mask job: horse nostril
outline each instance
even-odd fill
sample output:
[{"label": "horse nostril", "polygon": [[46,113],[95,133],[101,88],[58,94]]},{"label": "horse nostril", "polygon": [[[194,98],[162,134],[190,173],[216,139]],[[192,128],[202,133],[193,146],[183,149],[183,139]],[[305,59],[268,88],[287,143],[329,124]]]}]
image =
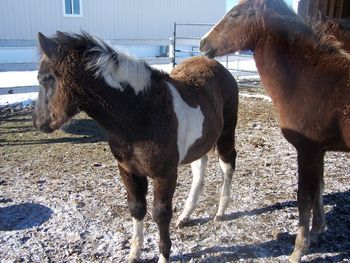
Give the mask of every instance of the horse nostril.
[{"label": "horse nostril", "polygon": [[42,124],[39,129],[41,131],[45,133],[52,133],[54,130],[50,125],[46,124]]}]

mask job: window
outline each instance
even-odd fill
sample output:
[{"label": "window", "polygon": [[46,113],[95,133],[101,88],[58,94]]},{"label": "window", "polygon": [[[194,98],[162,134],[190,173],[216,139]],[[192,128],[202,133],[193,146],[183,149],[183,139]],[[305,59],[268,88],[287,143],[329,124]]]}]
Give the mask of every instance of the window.
[{"label": "window", "polygon": [[63,0],[63,6],[64,16],[71,17],[81,17],[82,15],[82,0]]}]

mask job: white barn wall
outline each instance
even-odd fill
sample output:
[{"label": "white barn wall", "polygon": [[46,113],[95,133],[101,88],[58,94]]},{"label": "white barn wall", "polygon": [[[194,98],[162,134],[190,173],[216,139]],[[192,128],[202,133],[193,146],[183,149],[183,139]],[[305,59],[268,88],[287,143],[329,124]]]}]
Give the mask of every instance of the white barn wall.
[{"label": "white barn wall", "polygon": [[[83,17],[63,17],[63,0],[0,0],[0,39],[20,39],[31,40],[36,39],[37,32],[40,31],[46,34],[54,34],[56,30],[76,32],[82,29],[87,31],[102,38],[112,40],[124,39],[137,40],[149,39],[154,40],[167,40],[172,35],[174,22],[183,23],[213,23],[219,20],[225,13],[226,0],[109,0],[82,0],[82,5]],[[200,35],[205,32],[208,28],[201,29],[197,28],[192,28],[182,33],[189,36]]]}]

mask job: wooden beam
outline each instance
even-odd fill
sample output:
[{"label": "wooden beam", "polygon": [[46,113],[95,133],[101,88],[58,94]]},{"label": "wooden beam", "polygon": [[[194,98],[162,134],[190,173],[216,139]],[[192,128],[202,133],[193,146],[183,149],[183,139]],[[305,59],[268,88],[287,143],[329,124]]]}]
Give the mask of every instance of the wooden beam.
[{"label": "wooden beam", "polygon": [[298,7],[298,13],[301,17],[306,18],[308,16],[309,10],[310,1],[308,0],[300,0]]},{"label": "wooden beam", "polygon": [[336,18],[340,18],[342,17],[343,9],[344,0],[338,0],[336,5],[335,12],[335,16]]},{"label": "wooden beam", "polygon": [[350,1],[347,0],[343,2],[342,18],[350,17]]},{"label": "wooden beam", "polygon": [[309,7],[308,15],[312,17],[316,17],[317,15],[318,9],[319,11],[319,6],[320,0],[312,0],[311,2],[310,0]]},{"label": "wooden beam", "polygon": [[319,9],[323,15],[327,15],[327,7],[328,1],[324,0],[320,1],[319,2]]},{"label": "wooden beam", "polygon": [[334,15],[335,5],[335,1],[337,0],[329,0],[328,5],[328,10],[327,15],[331,17],[334,17],[335,13]]}]

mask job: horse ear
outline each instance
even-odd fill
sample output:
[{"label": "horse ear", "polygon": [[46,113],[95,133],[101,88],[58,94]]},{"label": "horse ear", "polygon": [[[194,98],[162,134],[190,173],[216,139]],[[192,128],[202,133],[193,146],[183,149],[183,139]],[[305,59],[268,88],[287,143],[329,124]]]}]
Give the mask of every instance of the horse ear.
[{"label": "horse ear", "polygon": [[52,39],[48,38],[45,36],[40,32],[39,31],[38,36],[39,44],[41,49],[46,56],[50,59],[54,58],[55,57],[59,46],[57,42]]},{"label": "horse ear", "polygon": [[63,37],[67,35],[66,34],[60,31],[56,31],[56,35],[59,37]]},{"label": "horse ear", "polygon": [[266,7],[268,0],[255,0],[254,2],[253,0],[253,5],[254,9],[262,9],[262,10],[266,9]]}]

